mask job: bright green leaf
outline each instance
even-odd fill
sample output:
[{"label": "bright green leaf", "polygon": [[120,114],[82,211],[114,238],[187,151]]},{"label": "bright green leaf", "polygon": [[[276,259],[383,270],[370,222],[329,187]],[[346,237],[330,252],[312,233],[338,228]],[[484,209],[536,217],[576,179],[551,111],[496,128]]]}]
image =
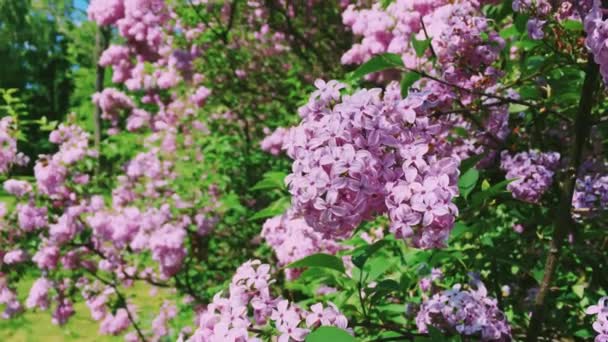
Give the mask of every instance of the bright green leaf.
[{"label": "bright green leaf", "polygon": [[409,72],[404,74],[401,83],[401,93],[402,97],[406,97],[409,91],[409,88],[417,81],[421,78],[420,74],[419,74],[415,72]]},{"label": "bright green leaf", "polygon": [[458,182],[458,186],[461,194],[466,199],[474,188],[479,178],[479,172],[476,168],[471,168],[463,174],[460,178]]},{"label": "bright green leaf", "polygon": [[311,333],[307,336],[305,341],[308,342],[356,342],[357,340],[351,335],[344,330],[336,327],[326,326],[322,326],[317,329]]},{"label": "bright green leaf", "polygon": [[400,68],[404,67],[404,65],[401,56],[396,54],[390,53],[383,53],[385,54],[378,55],[366,62],[358,68],[352,73],[352,78],[359,79],[364,76],[368,74],[385,70],[390,69]]},{"label": "bright green leaf", "polygon": [[345,269],[343,263],[341,259],[335,256],[327,254],[319,253],[311,255],[292,263],[287,266],[287,268],[315,267],[319,267],[331,269],[344,273]]}]

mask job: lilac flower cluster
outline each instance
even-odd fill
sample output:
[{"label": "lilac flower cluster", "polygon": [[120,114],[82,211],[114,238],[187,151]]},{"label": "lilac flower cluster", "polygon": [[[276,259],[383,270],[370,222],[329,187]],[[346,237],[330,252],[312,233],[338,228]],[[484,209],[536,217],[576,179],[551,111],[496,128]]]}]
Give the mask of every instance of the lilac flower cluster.
[{"label": "lilac flower cluster", "polygon": [[608,49],[605,44],[608,40],[608,19],[604,19],[604,11],[601,6],[602,4],[600,0],[594,0],[593,5],[591,9],[584,19],[584,27],[587,34],[585,41],[587,47],[593,55],[594,60],[600,67],[600,72],[604,80],[604,83],[608,83]]},{"label": "lilac flower cluster", "polygon": [[325,308],[320,302],[311,306],[311,312],[304,310],[294,303],[280,297],[273,297],[269,287],[274,281],[270,273],[270,265],[264,264],[257,260],[253,260],[245,263],[238,268],[231,281],[228,297],[224,297],[218,292],[212,302],[198,317],[198,328],[188,340],[192,342],[231,341],[261,341],[253,331],[258,331],[267,326],[273,327],[273,335],[278,336],[277,341],[283,342],[294,341],[303,341],[311,329],[321,326],[334,326],[347,330],[348,321],[332,303]]},{"label": "lilac flower cluster", "polygon": [[28,163],[29,159],[21,153],[17,151],[17,140],[15,134],[15,129],[12,117],[8,116],[1,119],[0,120],[0,173],[4,173],[8,172],[11,166],[15,164],[20,165],[24,165]]},{"label": "lilac flower cluster", "polygon": [[588,315],[596,315],[596,319],[593,324],[593,328],[598,334],[595,338],[595,342],[604,342],[608,341],[608,297],[602,297],[598,302],[598,304],[590,306],[585,310]]},{"label": "lilac flower cluster", "polygon": [[424,248],[443,246],[452,227],[458,209],[450,202],[458,192],[457,185],[459,159],[435,154],[433,143],[434,136],[445,128],[429,116],[437,103],[430,92],[413,92],[405,99],[401,99],[399,86],[395,83],[388,85],[383,98],[381,89],[361,90],[350,96],[340,96],[343,85],[335,81],[316,83],[317,88],[306,105],[300,109],[302,123],[291,130],[286,146],[287,153],[294,161],[291,174],[286,179],[292,196],[294,210],[303,216],[312,228],[330,238],[347,238],[356,226],[378,214],[388,212],[391,220],[391,231],[400,238],[412,240],[413,245]]},{"label": "lilac flower cluster", "polygon": [[512,4],[513,10],[517,12],[526,12],[532,15],[527,24],[528,35],[535,40],[541,40],[544,36],[543,29],[547,21],[547,19],[552,10],[552,7],[550,2],[546,0],[514,0]]},{"label": "lilac flower cluster", "polygon": [[[333,240],[324,239],[322,235],[311,228],[303,218],[293,217],[291,210],[285,214],[269,219],[264,223],[261,235],[265,240],[273,249],[278,260],[278,265],[282,267],[310,255],[318,253],[334,254],[342,248]],[[286,269],[286,279],[293,280],[299,276],[301,270],[293,269]]]},{"label": "lilac flower cluster", "polygon": [[120,34],[126,39],[129,40],[132,46],[136,48],[141,56],[154,56],[162,42],[162,28],[169,18],[169,14],[164,0],[93,0],[89,6],[87,11],[89,19],[96,21],[100,26],[117,25]]},{"label": "lilac flower cluster", "polygon": [[17,297],[15,291],[11,289],[8,285],[7,280],[3,275],[0,275],[0,304],[4,304],[5,308],[0,317],[7,319],[13,317],[19,313],[22,312],[23,308]]},{"label": "lilac flower cluster", "polygon": [[[496,32],[490,30],[488,20],[480,13],[478,1],[462,1],[453,3],[442,0],[396,0],[383,9],[380,3],[376,3],[369,9],[356,9],[356,5],[351,5],[343,12],[343,23],[350,27],[355,35],[363,37],[360,43],[356,44],[342,56],[342,64],[360,64],[381,53],[389,52],[401,55],[405,66],[414,69],[432,70],[432,66],[428,63],[428,59],[418,57],[411,41],[411,36],[421,41],[430,38],[433,51],[437,55],[442,71],[450,82],[467,87],[476,86],[480,77],[464,70],[480,70],[485,78],[497,72],[493,69],[484,70],[496,60],[505,43]],[[392,75],[385,73],[370,76],[392,79],[399,74]]]},{"label": "lilac flower cluster", "polygon": [[588,174],[581,178],[577,178],[572,203],[574,209],[579,211],[583,210],[590,214],[597,210],[603,210],[608,208],[608,175],[604,174],[595,173],[593,174]]},{"label": "lilac flower cluster", "polygon": [[262,150],[271,154],[277,157],[284,149],[284,144],[289,135],[289,128],[279,127],[273,131],[269,134],[260,142],[260,146]]},{"label": "lilac flower cluster", "polygon": [[534,150],[518,153],[513,156],[509,155],[507,151],[501,152],[501,169],[506,171],[506,179],[516,179],[508,185],[507,189],[512,192],[513,197],[520,200],[532,203],[537,203],[545,192],[549,189],[553,181],[554,172],[559,165],[560,154],[556,152],[551,152],[543,153]]},{"label": "lilac flower cluster", "polygon": [[451,289],[437,293],[423,302],[416,317],[416,324],[420,333],[428,333],[428,327],[432,326],[443,331],[454,331],[461,335],[479,337],[484,341],[511,341],[510,327],[504,315],[497,306],[497,300],[487,296],[487,291],[482,282],[476,281],[474,289],[464,290],[459,283]]}]

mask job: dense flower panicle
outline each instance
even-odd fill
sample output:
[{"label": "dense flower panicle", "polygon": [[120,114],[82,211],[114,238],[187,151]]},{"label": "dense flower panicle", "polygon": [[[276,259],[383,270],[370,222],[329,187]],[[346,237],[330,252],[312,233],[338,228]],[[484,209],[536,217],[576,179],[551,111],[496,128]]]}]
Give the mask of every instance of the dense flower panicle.
[{"label": "dense flower panicle", "polygon": [[88,156],[94,155],[94,152],[88,148],[89,134],[87,133],[80,127],[75,125],[68,125],[60,124],[58,128],[50,133],[49,141],[55,144],[59,145],[59,151],[54,154],[51,160],[65,166],[73,164]]},{"label": "dense flower panicle", "polygon": [[10,180],[5,181],[3,185],[4,188],[8,193],[18,197],[21,197],[28,194],[32,191],[32,187],[30,183],[26,181],[17,180],[13,179],[8,179]]},{"label": "dense flower panicle", "polygon": [[48,245],[48,244],[40,248],[37,253],[33,256],[32,260],[36,263],[39,268],[45,270],[51,270],[56,268],[59,260],[60,255],[60,251],[58,247],[54,245]]},{"label": "dense flower panicle", "polygon": [[428,327],[432,326],[443,331],[455,331],[462,335],[469,336],[478,336],[484,341],[511,341],[511,335],[510,328],[504,315],[497,306],[497,300],[487,296],[487,290],[481,282],[477,281],[474,289],[465,290],[458,284],[451,289],[442,291],[423,301],[415,320],[419,331],[423,333],[428,333]]},{"label": "dense flower panicle", "polygon": [[64,325],[68,321],[70,317],[74,315],[75,313],[72,302],[66,298],[60,298],[58,302],[57,306],[52,315],[52,323],[56,325]]},{"label": "dense flower panicle", "polygon": [[107,313],[101,322],[100,327],[100,333],[108,335],[115,335],[119,334],[127,329],[131,324],[127,310],[128,309],[123,308],[119,308],[114,314],[110,313]]},{"label": "dense flower panicle", "polygon": [[7,282],[3,275],[0,275],[0,304],[4,304],[5,307],[4,310],[0,316],[4,319],[9,319],[22,312],[23,308],[15,293],[12,289],[7,286]]},{"label": "dense flower panicle", "polygon": [[600,0],[594,0],[593,5],[591,9],[584,19],[584,27],[587,34],[585,41],[587,47],[593,55],[594,60],[600,67],[600,72],[604,80],[604,83],[608,83],[608,49],[606,45],[608,41],[608,19],[604,19],[604,12],[601,6],[602,4]]},{"label": "dense flower panicle", "polygon": [[303,341],[312,328],[322,325],[334,326],[347,330],[348,321],[331,302],[325,309],[321,303],[311,305],[311,312],[302,309],[294,303],[279,297],[273,297],[270,291],[269,285],[274,282],[270,273],[270,265],[264,264],[257,260],[253,260],[245,263],[238,268],[231,282],[228,297],[223,297],[218,293],[204,311],[198,316],[198,327],[188,341],[195,342],[236,341],[262,341],[256,335],[250,332],[248,328],[256,328],[261,330],[267,325],[272,324],[279,332],[277,340],[282,342],[295,341]]},{"label": "dense flower panicle", "polygon": [[168,322],[177,315],[177,307],[169,302],[165,301],[162,306],[159,313],[155,318],[152,323],[152,328],[155,338],[159,338],[165,336],[169,334]]},{"label": "dense flower panicle", "polygon": [[102,119],[110,120],[113,126],[117,126],[120,113],[122,110],[131,111],[135,106],[131,98],[118,90],[113,88],[106,88],[100,93],[95,93],[92,98],[94,103],[102,109]]},{"label": "dense flower panicle", "polygon": [[44,310],[50,307],[49,292],[53,285],[51,281],[44,277],[42,277],[37,279],[34,283],[31,288],[28,296],[26,300],[26,307],[31,309],[34,308],[38,308]]},{"label": "dense flower panicle", "polygon": [[119,19],[116,24],[121,35],[133,44],[138,51],[138,53],[146,59],[155,58],[157,52],[163,41],[163,25],[169,20],[169,14],[164,0],[124,0],[125,14],[124,18]]},{"label": "dense flower panicle", "polygon": [[131,60],[131,55],[128,47],[117,45],[110,45],[101,55],[98,62],[99,65],[105,67],[112,66],[113,70],[112,77],[112,82],[117,83],[123,83],[132,78],[132,73],[131,71],[134,67],[133,63]]},{"label": "dense flower panicle", "polygon": [[578,212],[575,217],[588,216],[594,216],[595,212],[605,210],[608,206],[608,175],[600,173],[589,173],[591,174],[586,174],[582,177],[577,178],[572,201],[573,208]]},{"label": "dense flower panicle", "polygon": [[[318,253],[334,254],[342,248],[333,240],[324,239],[322,235],[311,228],[303,218],[293,217],[290,210],[286,214],[269,219],[264,224],[261,235],[265,240],[273,249],[279,262],[278,266],[284,266],[310,255]],[[291,280],[295,279],[301,272],[296,269],[285,269],[286,277]]]},{"label": "dense flower panicle", "polygon": [[26,252],[24,250],[20,249],[17,249],[10,251],[5,254],[2,261],[6,264],[10,265],[11,264],[15,264],[23,262],[28,260],[28,256]]},{"label": "dense flower panicle", "polygon": [[0,119],[0,173],[7,173],[13,164],[24,165],[30,160],[22,154],[17,151],[17,141],[14,130],[12,117],[7,116]]},{"label": "dense flower panicle", "polygon": [[21,229],[27,232],[42,228],[47,226],[47,207],[36,207],[33,202],[29,202],[26,204],[19,203],[16,208],[18,224]]},{"label": "dense flower panicle", "polygon": [[277,157],[284,149],[284,144],[289,135],[289,128],[279,127],[269,134],[260,142],[260,146],[262,150],[271,154]]},{"label": "dense flower panicle", "polygon": [[588,315],[596,315],[595,320],[593,324],[593,328],[597,334],[595,338],[595,342],[604,342],[608,341],[608,297],[603,297],[599,300],[597,305],[592,305],[585,310]]},{"label": "dense flower panicle", "polygon": [[285,144],[287,153],[294,161],[291,174],[286,179],[293,198],[294,211],[303,215],[309,225],[329,238],[347,238],[358,224],[378,214],[388,212],[391,219],[391,231],[401,238],[410,239],[415,246],[426,248],[443,246],[452,227],[458,209],[450,202],[458,192],[456,184],[458,174],[459,158],[436,155],[433,144],[434,135],[446,128],[429,116],[437,103],[429,92],[413,92],[405,99],[401,99],[399,86],[395,82],[388,86],[382,99],[381,89],[361,90],[350,96],[340,96],[341,84],[316,82],[318,89],[300,111],[303,120],[300,125],[290,130],[289,138]]},{"label": "dense flower panicle", "polygon": [[105,26],[113,24],[118,20],[124,16],[124,0],[92,0],[89,4],[87,11],[88,17],[89,19],[97,22],[100,26]]},{"label": "dense flower panicle", "polygon": [[211,94],[211,90],[203,86],[200,86],[194,93],[190,98],[193,103],[200,107],[202,107],[205,103],[207,99]]},{"label": "dense flower panicle", "polygon": [[556,152],[551,152],[543,153],[532,150],[531,151],[518,153],[512,156],[506,151],[501,152],[501,167],[506,173],[506,179],[516,179],[507,186],[508,190],[512,192],[514,198],[527,202],[536,203],[540,200],[542,196],[550,187],[553,181],[554,172],[559,165],[560,155]]},{"label": "dense flower panicle", "polygon": [[[442,0],[398,0],[390,3],[385,10],[380,3],[375,3],[370,9],[359,9],[354,5],[349,5],[343,13],[343,23],[350,27],[355,35],[362,36],[362,40],[345,53],[342,58],[342,64],[360,64],[379,54],[389,52],[401,55],[405,66],[409,68],[428,70],[432,67],[426,58],[418,57],[411,41],[411,36],[421,41],[429,38],[440,63],[440,69],[451,82],[466,87],[477,87],[476,82],[480,81],[478,76],[464,70],[478,70],[482,73],[489,74],[486,68],[496,61],[505,42],[497,33],[489,30],[488,20],[481,14],[479,1],[463,1],[452,3]],[[398,73],[383,72],[367,76],[378,80],[399,78]]]}]

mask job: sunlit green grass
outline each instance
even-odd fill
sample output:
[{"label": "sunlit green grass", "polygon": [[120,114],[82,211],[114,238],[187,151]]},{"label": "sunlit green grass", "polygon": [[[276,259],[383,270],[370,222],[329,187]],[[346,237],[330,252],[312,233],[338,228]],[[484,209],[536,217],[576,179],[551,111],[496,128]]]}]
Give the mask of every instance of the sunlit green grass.
[{"label": "sunlit green grass", "polygon": [[[36,342],[75,341],[93,341],[100,342],[125,340],[120,336],[105,336],[99,335],[99,322],[92,320],[88,307],[81,301],[74,305],[76,313],[65,326],[58,326],[51,323],[51,311],[27,311],[19,316],[9,320],[0,320],[0,342]],[[150,295],[151,287],[143,283],[137,283],[124,294],[129,297],[133,303],[137,305],[140,324],[144,330],[148,328],[152,319],[157,313],[164,299],[170,296],[167,291],[159,290],[155,296]],[[19,284],[19,296],[23,303],[34,279],[30,279]]]}]

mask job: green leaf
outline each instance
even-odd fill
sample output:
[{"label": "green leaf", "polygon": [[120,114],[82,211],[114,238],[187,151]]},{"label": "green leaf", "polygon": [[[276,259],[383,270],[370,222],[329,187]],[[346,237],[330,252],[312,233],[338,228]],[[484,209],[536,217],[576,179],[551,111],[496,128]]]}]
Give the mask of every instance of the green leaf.
[{"label": "green leaf", "polygon": [[267,207],[258,212],[249,218],[249,221],[253,221],[259,219],[271,217],[279,215],[283,213],[288,209],[291,204],[290,198],[286,197],[282,197],[271,204]]},{"label": "green leaf", "polygon": [[484,201],[492,198],[502,193],[506,192],[506,188],[508,184],[512,182],[517,179],[506,179],[490,187],[484,191],[475,193],[472,198],[472,202],[473,206],[481,204]]},{"label": "green leaf", "polygon": [[367,280],[369,282],[376,280],[380,276],[382,275],[393,266],[391,262],[386,257],[382,256],[377,258],[372,258],[367,264],[366,271],[368,271]]},{"label": "green leaf", "polygon": [[466,159],[461,162],[459,169],[461,173],[462,174],[466,173],[469,169],[473,168],[485,155],[483,154],[479,154],[481,155],[475,155]]},{"label": "green leaf", "polygon": [[400,68],[404,67],[404,65],[401,56],[396,54],[390,53],[383,53],[385,54],[378,55],[366,62],[354,71],[350,76],[355,79],[359,79],[364,76],[368,74],[385,70],[390,69]]},{"label": "green leaf", "polygon": [[305,341],[308,342],[356,342],[357,340],[352,336],[344,330],[336,327],[326,326],[322,326],[317,329],[311,333],[307,336]]},{"label": "green leaf", "polygon": [[573,292],[580,298],[583,298],[584,294],[584,291],[586,287],[586,284],[576,284],[578,285],[573,285],[572,288]]},{"label": "green leaf", "polygon": [[411,40],[413,48],[416,52],[417,56],[419,57],[423,56],[426,51],[430,46],[431,42],[431,39],[429,38],[422,40],[417,40],[413,35]]},{"label": "green leaf", "polygon": [[476,168],[471,168],[463,174],[458,181],[458,185],[460,192],[465,199],[467,199],[469,195],[474,188],[479,178],[479,172]]},{"label": "green leaf", "polygon": [[450,238],[449,236],[450,241],[453,241],[468,231],[470,231],[470,228],[462,222],[458,221],[459,222],[456,222],[453,229],[450,233]]},{"label": "green leaf", "polygon": [[511,103],[509,106],[509,113],[519,113],[524,111],[528,109],[528,106],[520,104]]},{"label": "green leaf", "polygon": [[583,25],[581,21],[574,20],[570,19],[567,19],[561,23],[563,27],[567,30],[572,31],[583,31]]},{"label": "green leaf", "polygon": [[388,244],[388,240],[380,240],[371,245],[366,246],[358,248],[354,251],[352,261],[354,265],[361,269],[362,269],[368,258],[377,251],[385,245]]},{"label": "green leaf", "polygon": [[285,189],[284,178],[288,175],[283,172],[275,172],[271,171],[264,174],[263,179],[256,183],[250,190],[258,190]]},{"label": "green leaf", "polygon": [[442,342],[446,340],[446,339],[441,331],[434,327],[429,325],[428,327],[428,331],[432,342]]},{"label": "green leaf", "polygon": [[341,259],[335,256],[327,254],[319,253],[311,255],[292,263],[287,266],[287,268],[315,267],[319,267],[331,269],[344,273],[345,269],[343,263]]},{"label": "green leaf", "polygon": [[401,83],[401,93],[402,97],[406,97],[409,91],[409,88],[417,81],[421,78],[420,74],[413,72],[409,72],[404,74]]}]

